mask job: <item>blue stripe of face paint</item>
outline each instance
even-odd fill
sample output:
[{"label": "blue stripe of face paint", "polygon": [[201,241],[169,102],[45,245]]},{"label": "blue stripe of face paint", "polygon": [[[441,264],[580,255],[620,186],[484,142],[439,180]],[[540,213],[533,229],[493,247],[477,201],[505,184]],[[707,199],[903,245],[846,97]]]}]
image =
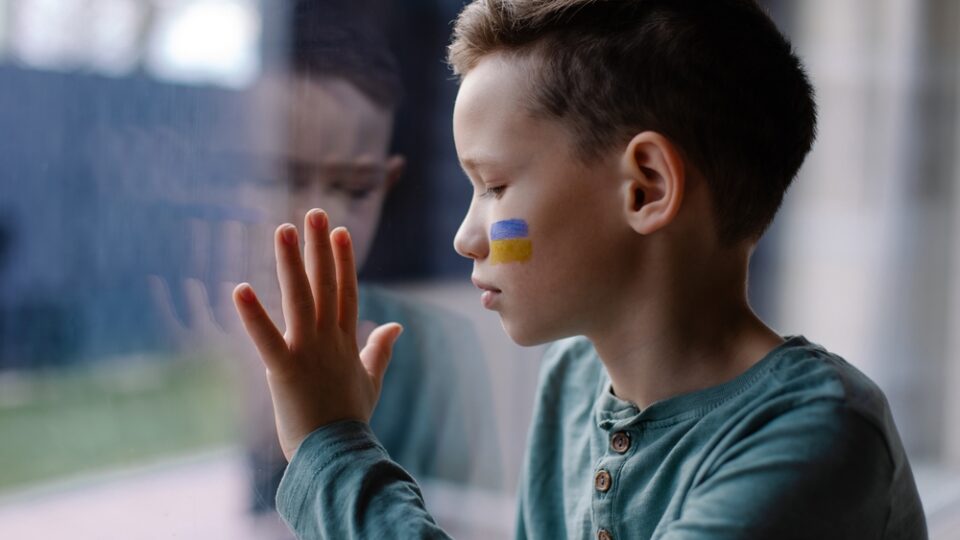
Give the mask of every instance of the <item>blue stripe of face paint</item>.
[{"label": "blue stripe of face paint", "polygon": [[509,239],[524,238],[528,236],[528,225],[524,220],[518,219],[511,219],[492,223],[490,234],[491,240],[504,240]]}]

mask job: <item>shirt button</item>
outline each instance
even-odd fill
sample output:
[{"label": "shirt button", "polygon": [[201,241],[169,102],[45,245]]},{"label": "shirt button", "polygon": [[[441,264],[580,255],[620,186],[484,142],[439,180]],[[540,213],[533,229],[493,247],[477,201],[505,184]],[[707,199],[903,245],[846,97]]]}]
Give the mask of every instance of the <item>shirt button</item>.
[{"label": "shirt button", "polygon": [[600,492],[607,492],[610,488],[612,483],[612,479],[610,473],[606,470],[601,470],[596,473],[595,478],[595,489]]},{"label": "shirt button", "polygon": [[621,431],[613,434],[611,438],[611,448],[616,452],[622,454],[628,451],[630,444],[630,438],[628,433]]},{"label": "shirt button", "polygon": [[600,540],[613,540],[611,533],[605,529],[599,529],[597,535],[597,539]]}]

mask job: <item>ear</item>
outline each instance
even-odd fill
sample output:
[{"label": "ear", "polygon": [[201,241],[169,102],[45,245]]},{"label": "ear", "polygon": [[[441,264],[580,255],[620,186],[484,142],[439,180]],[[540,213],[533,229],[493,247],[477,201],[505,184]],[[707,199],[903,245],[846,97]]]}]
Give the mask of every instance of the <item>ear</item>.
[{"label": "ear", "polygon": [[400,179],[405,168],[405,159],[402,155],[394,154],[387,159],[385,167],[386,176],[385,179],[385,184],[388,192]]},{"label": "ear", "polygon": [[659,133],[648,131],[636,135],[629,143],[622,159],[621,172],[625,181],[625,196],[627,220],[631,227],[640,234],[648,235],[666,226],[674,220],[682,204],[686,180],[684,164],[678,149],[671,141]]}]

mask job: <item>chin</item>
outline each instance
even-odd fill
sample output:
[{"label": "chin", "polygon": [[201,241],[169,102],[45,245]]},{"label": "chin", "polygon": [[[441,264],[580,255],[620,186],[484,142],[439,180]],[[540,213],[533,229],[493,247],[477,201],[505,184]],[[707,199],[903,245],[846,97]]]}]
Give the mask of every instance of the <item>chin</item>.
[{"label": "chin", "polygon": [[556,331],[551,332],[549,328],[539,327],[534,327],[531,325],[525,325],[512,323],[501,317],[501,324],[505,332],[515,344],[524,347],[531,347],[551,342],[568,336]]}]

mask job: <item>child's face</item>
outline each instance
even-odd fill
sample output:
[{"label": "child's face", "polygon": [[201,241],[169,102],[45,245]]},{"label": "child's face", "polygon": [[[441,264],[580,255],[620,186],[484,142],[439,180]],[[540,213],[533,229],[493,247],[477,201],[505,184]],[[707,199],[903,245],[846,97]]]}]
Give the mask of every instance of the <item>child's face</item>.
[{"label": "child's face", "polygon": [[274,175],[279,181],[275,186],[286,191],[286,203],[271,208],[270,222],[288,221],[300,226],[307,211],[316,206],[328,212],[332,226],[346,226],[350,232],[355,248],[358,267],[362,266],[373,240],[387,192],[400,175],[403,160],[397,156],[387,157],[392,127],[392,114],[378,107],[351,84],[341,79],[313,79],[294,77],[271,82],[263,91],[261,102],[279,121],[277,134],[266,154],[274,161]]},{"label": "child's face", "polygon": [[624,219],[627,210],[620,170],[620,152],[613,152],[587,167],[574,157],[571,134],[558,121],[531,117],[524,105],[529,77],[521,61],[494,54],[483,58],[462,82],[454,111],[454,134],[458,155],[475,188],[474,198],[454,241],[459,254],[474,260],[474,280],[499,292],[484,294],[484,306],[499,312],[505,330],[516,343],[530,345],[569,336],[588,333],[593,326],[602,325],[622,291],[619,286],[632,268],[629,246],[635,235]]}]

